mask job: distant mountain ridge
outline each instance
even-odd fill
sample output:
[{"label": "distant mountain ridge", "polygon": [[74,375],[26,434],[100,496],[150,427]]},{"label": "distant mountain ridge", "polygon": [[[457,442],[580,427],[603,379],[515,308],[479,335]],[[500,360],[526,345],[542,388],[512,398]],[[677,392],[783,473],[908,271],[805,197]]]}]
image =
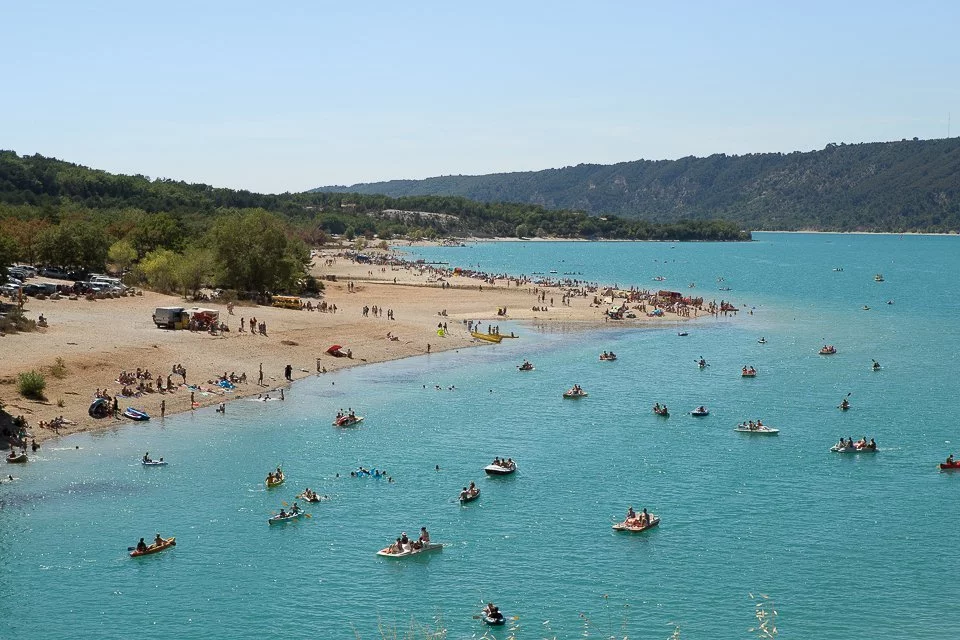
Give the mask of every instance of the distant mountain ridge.
[{"label": "distant mountain ridge", "polygon": [[321,192],[347,192],[393,196],[459,196],[483,202],[513,202],[539,205],[551,209],[579,210],[594,215],[610,214],[655,222],[672,222],[682,219],[726,219],[755,230],[919,231],[944,232],[960,230],[960,137],[947,139],[827,145],[822,151],[750,154],[739,156],[716,155],[656,161],[640,160],[609,165],[585,164],[557,169],[469,176],[456,175],[317,188]]}]

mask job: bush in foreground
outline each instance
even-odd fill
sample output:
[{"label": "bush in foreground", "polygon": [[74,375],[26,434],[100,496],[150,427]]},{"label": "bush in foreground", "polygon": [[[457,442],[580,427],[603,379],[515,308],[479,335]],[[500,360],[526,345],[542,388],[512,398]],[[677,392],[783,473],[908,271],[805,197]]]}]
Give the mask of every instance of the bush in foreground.
[{"label": "bush in foreground", "polygon": [[36,370],[32,370],[28,372],[20,373],[18,377],[18,389],[21,395],[27,398],[41,400],[45,400],[44,392],[46,381],[44,376]]}]

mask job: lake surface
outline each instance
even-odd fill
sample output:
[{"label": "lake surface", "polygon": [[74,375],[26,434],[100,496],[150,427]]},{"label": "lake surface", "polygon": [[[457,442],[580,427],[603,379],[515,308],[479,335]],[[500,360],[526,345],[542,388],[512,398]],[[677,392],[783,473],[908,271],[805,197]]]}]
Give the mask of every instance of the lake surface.
[{"label": "lake surface", "polygon": [[[923,638],[960,624],[960,587],[945,578],[960,540],[960,473],[938,473],[937,463],[960,450],[956,419],[960,238],[757,233],[753,243],[484,243],[461,248],[417,249],[416,257],[495,272],[577,274],[585,280],[677,290],[744,305],[755,313],[685,324],[686,338],[675,327],[559,332],[502,324],[522,337],[494,345],[374,365],[296,383],[283,402],[234,401],[224,417],[209,409],[47,444],[27,466],[2,470],[22,478],[0,487],[0,638],[165,638],[264,637],[381,638],[378,624],[404,632],[413,624],[445,628],[449,638],[508,637],[511,629],[488,630],[472,617],[490,600],[508,614],[517,638],[592,637],[668,638],[676,623],[684,638],[743,638],[754,621],[751,594],[769,594],[777,605],[781,638]],[[414,537],[423,524],[445,550],[409,560],[382,559],[374,554],[404,530]],[[266,519],[307,485],[330,497],[299,522],[269,527]],[[660,528],[635,536],[611,531],[629,504],[662,516]],[[157,533],[178,536],[176,549],[132,560],[125,548]],[[875,437],[881,451],[872,455],[839,455],[828,450],[841,437]],[[519,472],[504,478],[485,478],[481,468],[498,455],[517,459]],[[773,438],[733,433],[736,423],[759,417],[782,432]],[[329,423],[339,407],[366,416],[357,429],[337,430]],[[483,490],[479,500],[462,508],[454,498],[471,479]],[[281,463],[288,476],[284,487],[266,491],[262,477]],[[395,481],[348,477],[358,466],[386,469]],[[581,401],[563,401],[560,394],[576,381],[591,394]],[[137,462],[146,450],[171,462],[166,468],[145,468]],[[666,420],[651,413],[653,402],[667,403],[673,413]],[[740,379],[739,369],[748,363],[759,368],[757,379]],[[708,418],[693,418],[687,413],[701,403],[711,408]],[[602,364],[596,354],[613,349],[620,360]],[[824,342],[838,346],[836,356],[817,355]],[[853,408],[844,414],[835,407],[848,393]],[[516,371],[524,357],[535,363],[535,372]],[[702,355],[711,365],[701,371],[694,362]]]}]

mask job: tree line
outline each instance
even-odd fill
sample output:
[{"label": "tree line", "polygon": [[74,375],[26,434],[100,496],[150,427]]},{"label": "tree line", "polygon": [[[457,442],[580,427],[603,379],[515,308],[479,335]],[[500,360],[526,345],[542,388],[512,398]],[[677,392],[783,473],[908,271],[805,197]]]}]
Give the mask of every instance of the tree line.
[{"label": "tree line", "polygon": [[317,285],[304,275],[311,246],[322,245],[335,235],[349,239],[436,238],[466,235],[661,240],[748,240],[750,236],[734,223],[718,220],[692,220],[661,224],[609,216],[598,217],[575,211],[560,211],[530,204],[482,203],[459,197],[435,196],[393,197],[343,193],[260,194],[164,179],[114,174],[38,155],[20,156],[12,151],[0,151],[0,266],[16,261],[83,270],[101,270],[107,263],[132,272],[130,277],[161,290],[193,290],[202,282],[245,291],[295,291]]}]

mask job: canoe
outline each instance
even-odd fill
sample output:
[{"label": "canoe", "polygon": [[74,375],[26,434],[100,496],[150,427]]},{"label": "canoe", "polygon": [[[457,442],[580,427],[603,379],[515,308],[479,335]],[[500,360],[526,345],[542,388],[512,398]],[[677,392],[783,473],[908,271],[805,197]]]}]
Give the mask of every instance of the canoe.
[{"label": "canoe", "polygon": [[960,469],[960,461],[955,461],[950,464],[944,463],[940,463],[939,466],[940,470],[955,470]]},{"label": "canoe", "polygon": [[709,414],[709,410],[700,411],[696,410],[695,410],[691,412],[691,415],[695,417],[701,417],[708,416]]},{"label": "canoe", "polygon": [[6,457],[7,463],[26,463],[28,460],[27,454],[23,453],[16,455],[12,453]]},{"label": "canoe", "polygon": [[342,427],[350,427],[355,426],[364,420],[364,416],[355,416],[352,418],[346,416],[339,422],[335,419],[332,423],[333,426]]},{"label": "canoe", "polygon": [[321,496],[317,494],[314,494],[313,498],[308,498],[304,493],[300,493],[295,497],[299,500],[310,503],[317,503],[321,502]]},{"label": "canoe", "polygon": [[659,525],[661,519],[657,516],[652,516],[650,523],[646,526],[627,525],[625,521],[612,525],[613,530],[618,531],[622,531],[636,533],[642,532],[655,527]]},{"label": "canoe", "polygon": [[150,419],[150,416],[145,412],[136,409],[131,407],[127,407],[123,412],[123,415],[129,419],[137,421],[146,421]]},{"label": "canoe", "polygon": [[569,391],[563,393],[563,397],[569,399],[577,399],[587,397],[589,393],[583,392],[576,393]]},{"label": "canoe", "polygon": [[502,466],[500,465],[491,464],[484,467],[484,471],[489,475],[506,475],[514,473],[517,469],[516,463],[511,467]]},{"label": "canoe", "polygon": [[860,448],[852,447],[840,447],[837,444],[831,447],[831,452],[844,453],[877,453],[877,448],[871,447],[864,447]]},{"label": "canoe", "polygon": [[295,513],[291,513],[284,516],[276,515],[269,518],[268,522],[270,525],[288,522],[299,519],[305,515],[305,511],[300,510]]},{"label": "canoe", "polygon": [[474,338],[494,343],[500,343],[503,336],[496,334],[488,334],[471,331],[471,336]]},{"label": "canoe", "polygon": [[166,538],[162,544],[157,544],[155,543],[148,546],[146,550],[140,551],[135,549],[129,552],[130,557],[137,557],[160,552],[176,545],[176,537],[169,537],[171,538]]},{"label": "canoe", "polygon": [[465,504],[474,501],[480,497],[480,490],[476,488],[476,493],[471,495],[468,493],[467,497],[463,497],[459,498],[460,504]]},{"label": "canoe", "polygon": [[412,547],[399,552],[392,552],[390,546],[387,547],[378,551],[376,555],[380,556],[394,558],[404,558],[421,554],[421,553],[442,550],[444,545],[441,543],[431,543],[433,542],[425,544],[421,549],[412,549]]},{"label": "canoe", "polygon": [[756,434],[759,435],[775,435],[779,433],[779,429],[764,426],[757,428],[751,429],[748,427],[740,425],[733,430],[740,433]]},{"label": "canoe", "polygon": [[144,466],[163,466],[167,465],[167,461],[155,460],[149,460],[147,461],[141,460],[141,464]]},{"label": "canoe", "polygon": [[273,488],[279,486],[285,482],[285,477],[282,473],[278,480],[271,481],[269,480],[265,480],[265,485],[266,483],[267,488]]}]

